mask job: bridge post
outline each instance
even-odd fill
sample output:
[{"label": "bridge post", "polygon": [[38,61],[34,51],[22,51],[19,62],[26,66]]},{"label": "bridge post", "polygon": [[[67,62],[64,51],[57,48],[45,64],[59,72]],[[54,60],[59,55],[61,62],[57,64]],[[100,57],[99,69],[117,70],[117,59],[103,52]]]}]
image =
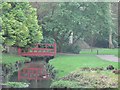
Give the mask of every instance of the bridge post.
[{"label": "bridge post", "polygon": [[18,82],[21,78],[20,75],[20,71],[18,71]]},{"label": "bridge post", "polygon": [[38,80],[38,73],[39,69],[36,69],[36,80]]},{"label": "bridge post", "polygon": [[18,48],[18,54],[20,57],[21,53],[21,48]]},{"label": "bridge post", "polygon": [[54,43],[54,56],[56,56],[56,43]]}]

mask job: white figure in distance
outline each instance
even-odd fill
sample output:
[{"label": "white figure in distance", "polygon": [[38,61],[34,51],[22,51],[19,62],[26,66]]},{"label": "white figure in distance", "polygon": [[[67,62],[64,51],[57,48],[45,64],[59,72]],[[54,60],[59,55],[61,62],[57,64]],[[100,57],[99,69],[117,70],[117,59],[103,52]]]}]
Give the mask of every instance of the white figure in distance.
[{"label": "white figure in distance", "polygon": [[73,42],[73,33],[72,31],[69,37],[69,44],[72,44]]}]

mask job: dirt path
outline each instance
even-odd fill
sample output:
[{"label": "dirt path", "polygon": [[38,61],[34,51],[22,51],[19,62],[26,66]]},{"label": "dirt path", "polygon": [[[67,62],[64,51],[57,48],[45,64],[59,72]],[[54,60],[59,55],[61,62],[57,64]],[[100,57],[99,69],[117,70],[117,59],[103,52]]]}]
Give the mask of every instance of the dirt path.
[{"label": "dirt path", "polygon": [[98,57],[104,60],[106,60],[116,62],[120,62],[119,58],[114,55],[95,55]]}]

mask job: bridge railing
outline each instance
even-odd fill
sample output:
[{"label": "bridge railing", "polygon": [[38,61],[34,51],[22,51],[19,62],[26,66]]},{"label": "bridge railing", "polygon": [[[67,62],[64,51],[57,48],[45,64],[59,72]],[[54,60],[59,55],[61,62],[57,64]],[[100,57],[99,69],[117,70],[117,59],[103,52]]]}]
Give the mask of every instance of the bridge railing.
[{"label": "bridge railing", "polygon": [[28,48],[27,51],[24,50],[20,48],[18,48],[18,55],[25,56],[55,56],[56,54],[56,43],[52,44],[35,44],[35,47],[33,48]]}]

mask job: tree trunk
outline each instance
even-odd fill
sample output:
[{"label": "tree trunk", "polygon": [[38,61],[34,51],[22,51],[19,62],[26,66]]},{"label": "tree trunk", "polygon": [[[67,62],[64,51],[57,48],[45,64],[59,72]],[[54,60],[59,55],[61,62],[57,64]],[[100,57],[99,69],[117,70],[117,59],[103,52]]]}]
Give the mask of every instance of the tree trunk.
[{"label": "tree trunk", "polygon": [[62,44],[61,43],[57,43],[58,47],[58,52],[62,52]]},{"label": "tree trunk", "polygon": [[[114,46],[112,40],[112,28],[110,26],[109,37],[109,48],[114,48]],[[109,12],[111,15],[111,2],[109,5]]]},{"label": "tree trunk", "polygon": [[93,50],[93,36],[92,38],[90,48],[92,53]]},{"label": "tree trunk", "polygon": [[7,52],[10,54],[17,54],[17,47],[15,47],[7,46],[6,49],[7,47]]},{"label": "tree trunk", "polygon": [[109,35],[109,48],[114,48],[114,46],[112,40],[112,30],[110,30]]}]

